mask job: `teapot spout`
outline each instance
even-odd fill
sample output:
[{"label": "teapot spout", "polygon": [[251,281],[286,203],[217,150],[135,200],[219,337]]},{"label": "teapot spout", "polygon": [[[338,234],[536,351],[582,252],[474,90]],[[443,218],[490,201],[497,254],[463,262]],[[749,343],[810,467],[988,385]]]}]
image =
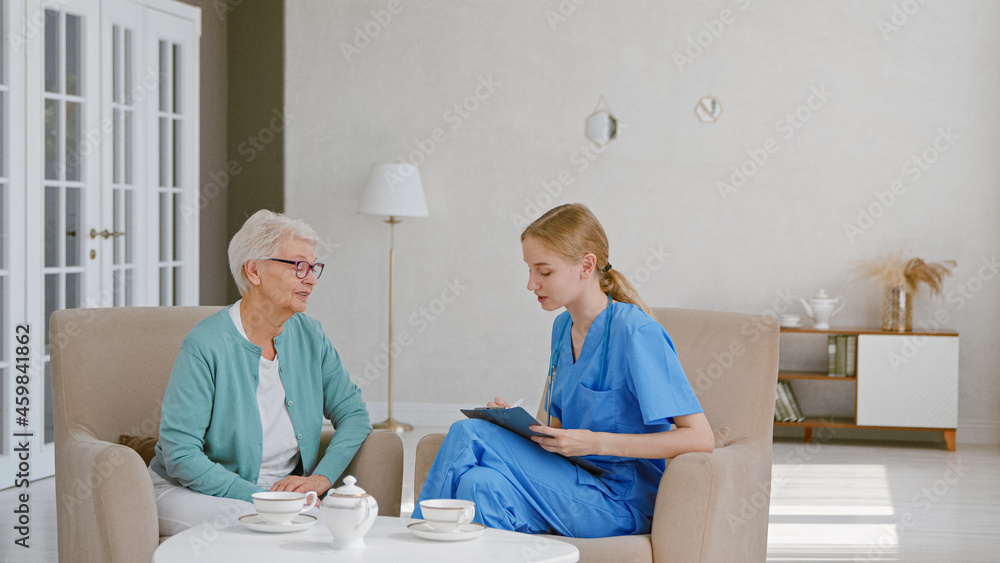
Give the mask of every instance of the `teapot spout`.
[{"label": "teapot spout", "polygon": [[799,297],[799,300],[802,304],[807,314],[811,320],[815,321],[815,317],[813,311],[811,307],[807,301],[801,297]]}]

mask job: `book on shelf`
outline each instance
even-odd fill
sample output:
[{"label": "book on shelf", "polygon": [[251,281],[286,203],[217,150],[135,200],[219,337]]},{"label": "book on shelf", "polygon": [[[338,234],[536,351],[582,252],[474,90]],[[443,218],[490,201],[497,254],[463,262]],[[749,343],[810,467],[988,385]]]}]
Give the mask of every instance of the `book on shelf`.
[{"label": "book on shelf", "polygon": [[791,415],[786,405],[786,403],[783,397],[781,383],[780,380],[776,390],[775,405],[775,420],[779,422],[791,421]]},{"label": "book on shelf", "polygon": [[852,377],[856,376],[856,359],[857,335],[850,335],[846,337],[846,358],[845,375],[848,377]]},{"label": "book on shelf", "polygon": [[836,373],[836,352],[837,348],[836,343],[836,335],[828,335],[828,374],[832,375]]},{"label": "book on shelf", "polygon": [[790,384],[788,381],[780,381],[778,387],[777,391],[781,401],[782,406],[785,412],[783,421],[789,421],[798,422],[805,419],[800,408],[798,405]]},{"label": "book on shelf", "polygon": [[856,359],[857,335],[828,335],[828,375],[832,377],[854,377],[856,374]]}]

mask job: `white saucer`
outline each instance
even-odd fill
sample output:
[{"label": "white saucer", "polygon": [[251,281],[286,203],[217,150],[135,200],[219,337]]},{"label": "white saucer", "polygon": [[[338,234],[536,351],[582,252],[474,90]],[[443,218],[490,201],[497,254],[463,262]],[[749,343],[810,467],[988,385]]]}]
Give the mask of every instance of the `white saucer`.
[{"label": "white saucer", "polygon": [[784,328],[800,328],[804,326],[802,323],[796,323],[794,324],[781,324],[780,326]]},{"label": "white saucer", "polygon": [[307,514],[298,514],[289,524],[277,524],[264,521],[259,514],[253,514],[245,515],[239,518],[240,522],[248,528],[257,532],[278,533],[297,532],[307,529],[317,521],[317,517]]},{"label": "white saucer", "polygon": [[486,526],[476,523],[470,523],[462,525],[456,532],[441,532],[434,529],[431,525],[424,521],[418,521],[408,525],[407,528],[418,537],[425,539],[439,541],[460,541],[472,539],[478,537],[486,530]]}]

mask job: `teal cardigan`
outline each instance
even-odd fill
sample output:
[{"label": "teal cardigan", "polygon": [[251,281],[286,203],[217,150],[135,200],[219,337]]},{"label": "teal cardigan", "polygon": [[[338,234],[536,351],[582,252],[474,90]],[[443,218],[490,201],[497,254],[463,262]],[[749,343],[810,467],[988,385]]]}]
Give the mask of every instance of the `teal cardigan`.
[{"label": "teal cardigan", "polygon": [[[252,501],[251,494],[264,490],[256,485],[262,458],[263,433],[256,396],[261,349],[242,337],[225,308],[196,325],[186,337],[176,358],[163,400],[159,439],[150,468],[166,480],[208,495]],[[325,335],[319,322],[303,314],[295,314],[286,322],[280,335],[274,338],[287,407],[298,442],[304,475],[323,474],[334,484],[371,430],[369,416],[359,388],[351,380],[334,348]],[[336,431],[322,459],[317,464],[323,416],[332,421]]]}]

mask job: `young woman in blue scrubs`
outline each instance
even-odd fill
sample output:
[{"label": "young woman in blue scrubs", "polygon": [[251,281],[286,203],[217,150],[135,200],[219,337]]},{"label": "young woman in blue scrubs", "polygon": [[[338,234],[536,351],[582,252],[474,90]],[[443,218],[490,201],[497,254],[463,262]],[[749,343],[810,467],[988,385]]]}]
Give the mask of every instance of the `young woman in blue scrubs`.
[{"label": "young woman in blue scrubs", "polygon": [[[608,242],[602,226],[589,209],[577,203],[555,207],[531,224],[521,235],[523,257],[529,268],[528,287],[545,311],[567,309],[554,320],[545,398],[546,424],[531,428],[552,438],[533,437],[534,443],[486,421],[471,419],[454,423],[439,451],[418,499],[457,498],[476,502],[476,521],[492,527],[530,533],[553,533],[573,537],[596,537],[648,533],[665,458],[693,451],[713,452],[713,432],[678,360],[673,344],[662,326],[652,318],[628,280],[608,263]],[[598,477],[550,451],[567,456],[582,456],[607,472]],[[488,407],[510,407],[497,396]],[[413,516],[422,517],[418,503]]]}]

